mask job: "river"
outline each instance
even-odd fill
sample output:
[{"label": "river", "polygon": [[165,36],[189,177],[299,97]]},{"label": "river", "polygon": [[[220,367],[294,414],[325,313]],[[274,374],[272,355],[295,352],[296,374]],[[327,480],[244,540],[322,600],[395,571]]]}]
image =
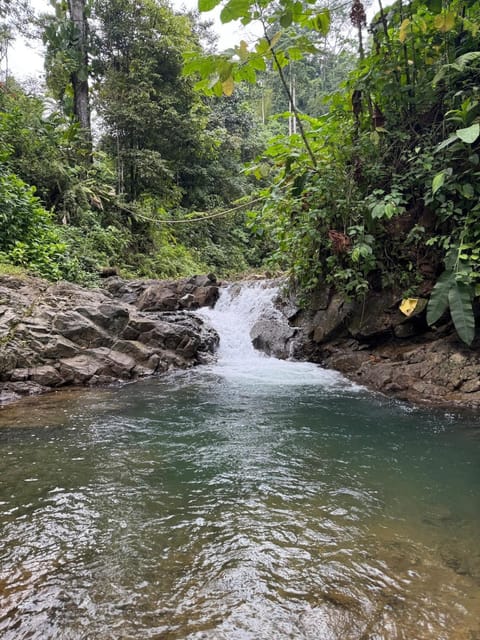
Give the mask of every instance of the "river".
[{"label": "river", "polygon": [[284,640],[479,640],[480,634],[480,417],[474,414],[414,408],[354,386],[338,374],[307,363],[281,362],[252,351],[247,330],[260,304],[269,304],[272,292],[254,284],[235,297],[225,292],[216,309],[205,312],[222,337],[218,363],[114,388],[86,391],[70,390],[26,401],[0,410],[0,639],[5,640]]}]

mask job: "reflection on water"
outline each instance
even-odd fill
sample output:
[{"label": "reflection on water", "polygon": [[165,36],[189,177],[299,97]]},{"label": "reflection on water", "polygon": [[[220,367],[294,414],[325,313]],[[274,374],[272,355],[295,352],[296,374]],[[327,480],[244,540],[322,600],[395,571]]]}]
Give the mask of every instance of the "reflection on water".
[{"label": "reflection on water", "polygon": [[249,327],[266,307],[271,315],[274,290],[258,284],[224,291],[215,310],[205,312],[221,334],[218,364],[113,390],[59,393],[0,410],[0,637],[4,640],[404,640],[480,640],[480,439],[479,418],[413,410],[366,393],[334,373],[306,363],[281,362],[255,354],[248,338]]},{"label": "reflection on water", "polygon": [[273,361],[266,360],[248,375],[232,368],[210,367],[110,390],[56,394],[0,411],[0,636],[2,640],[51,639],[274,640],[278,639],[325,640],[474,640],[480,638],[480,422],[476,417],[410,409],[356,389],[334,374],[306,365],[282,364],[281,376],[270,370]]}]

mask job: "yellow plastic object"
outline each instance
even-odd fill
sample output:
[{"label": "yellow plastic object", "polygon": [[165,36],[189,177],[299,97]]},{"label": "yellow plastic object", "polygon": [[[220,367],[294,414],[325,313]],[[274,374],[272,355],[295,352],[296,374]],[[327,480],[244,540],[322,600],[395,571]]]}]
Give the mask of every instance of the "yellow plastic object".
[{"label": "yellow plastic object", "polygon": [[408,299],[403,299],[399,307],[401,312],[408,317],[412,316],[416,313],[420,313],[426,306],[427,300],[423,298],[406,298]]},{"label": "yellow plastic object", "polygon": [[400,305],[400,310],[403,314],[407,316],[411,316],[415,310],[416,307],[418,302],[418,298],[406,298],[408,299],[403,299]]}]

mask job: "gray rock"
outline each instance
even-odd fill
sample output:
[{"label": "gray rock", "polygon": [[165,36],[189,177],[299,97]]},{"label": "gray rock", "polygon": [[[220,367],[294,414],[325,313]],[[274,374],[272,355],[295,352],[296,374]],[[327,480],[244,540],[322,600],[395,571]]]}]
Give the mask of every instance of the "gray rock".
[{"label": "gray rock", "polygon": [[171,311],[179,309],[179,300],[176,294],[169,288],[161,284],[159,285],[153,285],[147,288],[142,294],[138,300],[137,305],[140,310],[145,311]]},{"label": "gray rock", "polygon": [[290,357],[292,351],[291,342],[296,333],[296,329],[290,326],[285,318],[279,314],[271,315],[266,314],[259,319],[253,326],[250,331],[250,336],[254,347],[270,356],[274,356],[281,359],[286,359]]},{"label": "gray rock", "polygon": [[318,310],[314,316],[312,322],[312,330],[311,334],[314,342],[318,344],[324,342],[340,332],[345,328],[346,322],[353,310],[353,303],[347,301],[339,294],[335,294],[332,298],[327,308]]},{"label": "gray rock", "polygon": [[[49,285],[41,280],[33,278],[24,279],[0,277],[0,338],[2,346],[0,353],[0,403],[12,401],[26,394],[43,392],[49,389],[68,385],[105,384],[120,380],[130,380],[168,370],[174,367],[189,367],[209,359],[218,345],[218,334],[201,319],[186,311],[146,313],[103,290],[90,290],[68,283]],[[145,286],[138,280],[131,288],[118,278],[112,278],[110,285],[115,291],[136,291],[135,301],[139,300],[142,293],[155,286],[151,281]],[[190,283],[193,288],[211,289],[203,286],[210,277]],[[173,295],[170,287],[168,296]]]},{"label": "gray rock", "polygon": [[311,296],[309,307],[290,318],[290,328],[297,331],[292,337],[284,327],[284,321],[288,319],[287,302],[292,295],[281,296],[277,309],[285,309],[283,320],[276,317],[260,319],[251,333],[256,347],[282,358],[287,344],[289,355],[319,363],[338,370],[350,378],[366,386],[404,400],[420,403],[450,406],[480,407],[480,349],[476,346],[468,348],[460,342],[451,325],[445,325],[441,331],[432,331],[426,326],[424,305],[413,317],[407,318],[398,309],[401,295],[394,291],[374,292],[358,302],[346,301],[340,294],[333,294],[329,288],[321,288]]},{"label": "gray rock", "polygon": [[207,275],[196,275],[192,277],[175,280],[143,280],[125,281],[118,277],[109,278],[105,280],[104,287],[110,295],[128,304],[136,304],[142,311],[173,311],[179,309],[193,309],[205,306],[212,306],[218,298],[219,290],[216,278],[212,273]]}]

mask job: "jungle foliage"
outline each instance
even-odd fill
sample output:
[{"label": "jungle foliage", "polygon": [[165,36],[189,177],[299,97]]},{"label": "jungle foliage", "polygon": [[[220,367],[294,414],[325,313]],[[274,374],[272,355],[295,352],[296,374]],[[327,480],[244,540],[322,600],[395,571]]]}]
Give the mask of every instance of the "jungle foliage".
[{"label": "jungle foliage", "polygon": [[[259,192],[267,199],[261,212],[250,212],[252,230],[275,240],[269,264],[287,270],[306,298],[321,283],[327,283],[351,297],[364,296],[369,290],[392,286],[405,296],[430,296],[427,319],[433,325],[449,310],[460,338],[470,345],[476,333],[473,306],[480,285],[480,159],[480,53],[479,49],[480,2],[469,0],[396,2],[376,15],[367,33],[365,12],[360,0],[354,0],[349,18],[357,34],[358,52],[356,65],[340,89],[329,96],[327,112],[315,118],[290,105],[295,112],[298,134],[276,136],[260,159],[248,169],[269,185]],[[222,20],[239,19],[246,24],[258,19],[264,33],[253,48],[244,43],[221,56],[208,55],[204,60],[189,59],[186,66],[202,75],[197,87],[209,92],[230,94],[236,81],[256,81],[270,64],[277,69],[288,97],[290,88],[286,81],[291,67],[318,54],[318,35],[326,36],[332,13],[309,2],[283,0],[277,5],[247,0],[230,0],[223,4]],[[216,0],[200,0],[206,10],[220,3]]]},{"label": "jungle foliage", "polygon": [[[102,267],[115,267],[125,276],[172,277],[210,270],[225,274],[251,268],[257,259],[242,211],[211,224],[200,221],[195,230],[187,230],[188,221],[230,207],[232,202],[251,193],[253,181],[241,172],[244,161],[251,161],[265,146],[266,135],[246,97],[236,96],[213,102],[194,91],[193,80],[182,76],[184,50],[200,52],[199,36],[209,31],[194,15],[177,15],[166,2],[116,0],[112,3],[52,0],[53,13],[41,16],[35,23],[46,45],[46,88],[18,84],[10,74],[0,86],[0,139],[3,150],[0,165],[12,185],[24,184],[32,200],[30,208],[41,207],[55,235],[55,252],[50,252],[51,269],[47,269],[32,252],[13,251],[9,237],[30,248],[32,240],[23,224],[13,224],[15,216],[28,218],[25,207],[3,218],[9,228],[0,257],[52,278],[61,277],[94,284]],[[86,27],[77,29],[78,10]],[[25,5],[24,22],[32,18]],[[17,10],[7,18],[21,20]],[[43,235],[36,244],[46,245]]]},{"label": "jungle foliage", "polygon": [[[352,297],[364,297],[368,291],[392,287],[405,297],[428,297],[427,321],[433,325],[449,313],[462,340],[471,345],[475,336],[474,310],[480,290],[480,98],[480,0],[400,0],[380,9],[367,30],[365,7],[357,0],[346,9],[312,0],[199,0],[199,9],[206,12],[220,5],[222,22],[258,23],[261,34],[254,44],[243,41],[221,53],[203,45],[209,27],[192,14],[176,14],[164,0],[114,0],[108,4],[93,0],[52,1],[56,13],[36,21],[46,45],[47,93],[29,91],[8,77],[0,89],[0,121],[3,230],[0,259],[25,265],[42,274],[93,283],[101,266],[117,266],[124,275],[173,276],[209,269],[225,274],[262,265],[287,272],[307,302],[311,292],[323,282]],[[8,3],[0,3],[0,17],[9,30],[32,23],[27,1],[13,13]]]}]

